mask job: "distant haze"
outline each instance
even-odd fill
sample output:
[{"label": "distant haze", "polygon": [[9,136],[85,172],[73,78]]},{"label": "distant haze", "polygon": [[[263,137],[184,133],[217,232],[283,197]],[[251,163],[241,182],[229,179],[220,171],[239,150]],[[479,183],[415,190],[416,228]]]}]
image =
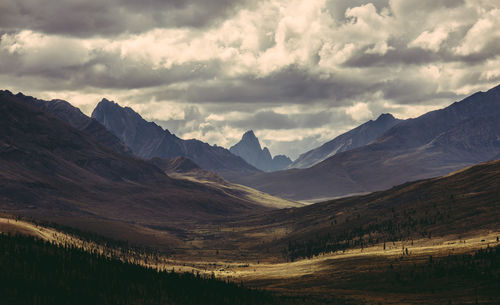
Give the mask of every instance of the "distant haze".
[{"label": "distant haze", "polygon": [[153,120],[181,138],[195,138],[228,148],[238,142],[244,132],[253,129],[263,145],[275,154],[286,154],[293,159],[344,132],[386,112],[403,119],[443,107],[476,91],[489,89],[500,82],[500,2],[496,0],[376,0],[372,1],[322,0],[280,0],[148,1],[144,3],[117,0],[105,1],[92,0],[50,1],[7,0],[0,2],[0,88],[48,99],[58,98],[67,100],[89,115],[97,103],[104,97],[132,107],[146,119]]}]

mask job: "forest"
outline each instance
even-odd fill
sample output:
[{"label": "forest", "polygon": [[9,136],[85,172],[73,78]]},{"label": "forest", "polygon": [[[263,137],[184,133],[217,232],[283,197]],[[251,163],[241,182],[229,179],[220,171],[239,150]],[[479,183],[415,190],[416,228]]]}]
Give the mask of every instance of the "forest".
[{"label": "forest", "polygon": [[69,245],[59,246],[28,236],[0,234],[0,304],[10,305],[15,304],[54,305],[61,304],[84,305],[97,304],[108,305],[131,304],[149,305],[158,304],[168,305],[183,304],[234,304],[349,304],[342,300],[315,300],[302,297],[280,296],[266,291],[247,288],[240,283],[228,282],[216,279],[212,276],[205,277],[195,273],[178,273],[173,270],[157,270],[124,262],[99,254],[95,251],[87,252]]}]

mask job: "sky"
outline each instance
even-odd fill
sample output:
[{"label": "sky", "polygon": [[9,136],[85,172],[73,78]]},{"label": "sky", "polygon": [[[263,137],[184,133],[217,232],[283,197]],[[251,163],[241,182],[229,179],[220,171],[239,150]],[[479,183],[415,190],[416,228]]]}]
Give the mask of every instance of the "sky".
[{"label": "sky", "polygon": [[182,138],[195,138],[225,147],[235,144],[246,130],[252,129],[272,154],[285,154],[293,158],[382,113],[390,113],[400,118],[416,117],[428,111],[444,107],[476,91],[484,91],[500,83],[500,0],[377,0],[373,1],[343,0],[209,0],[1,0],[0,5],[0,88],[45,99],[64,98],[89,115],[97,103],[104,97],[130,107]]}]

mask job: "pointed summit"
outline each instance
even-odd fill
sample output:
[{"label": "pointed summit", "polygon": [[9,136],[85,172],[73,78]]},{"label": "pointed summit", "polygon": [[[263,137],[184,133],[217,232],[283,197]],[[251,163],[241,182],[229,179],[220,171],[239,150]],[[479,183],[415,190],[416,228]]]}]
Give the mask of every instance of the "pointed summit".
[{"label": "pointed summit", "polygon": [[394,120],[395,120],[395,118],[392,114],[388,113],[384,113],[380,115],[376,120],[377,121]]},{"label": "pointed summit", "polygon": [[336,154],[354,149],[368,144],[380,136],[388,130],[400,122],[402,120],[396,119],[391,113],[383,113],[375,121],[371,120],[339,136],[317,148],[309,151],[303,154],[288,167],[291,168],[307,168],[319,163]]},{"label": "pointed summit", "polygon": [[248,130],[250,131],[245,132],[242,138],[242,139],[247,138],[253,138],[257,139],[257,138],[254,133],[253,130]]},{"label": "pointed summit", "polygon": [[236,144],[230,148],[230,152],[242,158],[249,163],[259,169],[266,171],[274,171],[283,169],[291,163],[291,160],[288,164],[285,159],[280,158],[274,161],[270,152],[267,147],[262,148],[258,139],[254,134],[253,130],[249,130],[243,134],[242,139]]},{"label": "pointed summit", "polygon": [[129,107],[123,107],[116,103],[105,98],[103,98],[93,111],[92,116],[131,148],[134,154],[139,157],[145,159],[150,159],[155,157],[168,159],[182,156],[190,159],[202,168],[219,172],[253,173],[259,171],[240,158],[235,156],[225,149],[220,147],[213,146],[195,139],[189,140],[183,140],[174,135],[167,130],[152,122],[147,121],[139,114]]},{"label": "pointed summit", "polygon": [[252,150],[261,150],[261,147],[260,143],[258,139],[255,135],[253,131],[254,130],[250,130],[246,132],[245,132],[241,139],[240,143],[244,143],[246,147],[251,147]]}]

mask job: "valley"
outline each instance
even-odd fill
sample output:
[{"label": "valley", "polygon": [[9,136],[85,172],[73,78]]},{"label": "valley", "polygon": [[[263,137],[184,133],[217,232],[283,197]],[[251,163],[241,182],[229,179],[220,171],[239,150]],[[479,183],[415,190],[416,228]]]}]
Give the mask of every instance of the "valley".
[{"label": "valley", "polygon": [[[210,170],[182,155],[168,159],[157,157],[146,159],[139,157],[97,121],[90,119],[62,101],[48,102],[2,91],[0,109],[0,126],[3,131],[0,138],[1,181],[0,198],[0,230],[3,234],[32,236],[60,248],[70,247],[151,270],[175,272],[255,289],[271,304],[444,304],[495,304],[498,300],[500,216],[500,160],[486,161],[437,177],[418,180],[389,187],[382,191],[369,192],[308,204],[275,196],[232,181],[231,176],[236,174],[235,168]],[[387,135],[376,142],[335,155],[307,169],[293,169],[264,174],[276,177],[292,172],[313,171],[339,158],[352,157],[386,141]],[[480,149],[466,147],[469,156],[478,151],[485,156],[497,148],[493,133],[485,136],[487,145]],[[481,118],[482,122],[465,125],[478,132],[496,128],[496,119]],[[167,136],[167,132],[147,123],[128,110],[116,109],[130,113],[139,120],[138,126],[145,124]],[[295,191],[315,193],[315,188],[305,185]],[[326,174],[342,180],[341,171]],[[455,142],[459,130],[448,131]],[[248,172],[243,178],[255,177],[255,172]],[[254,147],[262,151],[254,135]],[[285,179],[272,182],[290,183],[294,181]],[[386,180],[386,174],[379,174],[379,180]],[[328,177],[322,176],[323,182],[331,183]],[[397,171],[408,171],[408,167],[400,167]]]},{"label": "valley", "polygon": [[[489,231],[471,233],[466,236],[446,236],[435,238],[379,244],[360,249],[350,249],[343,251],[325,254],[292,262],[272,262],[266,259],[266,254],[261,253],[262,261],[256,261],[221,259],[216,255],[205,254],[196,258],[182,257],[173,258],[164,256],[160,253],[148,254],[146,252],[133,254],[129,251],[121,251],[90,242],[86,242],[76,236],[24,221],[5,218],[0,218],[0,232],[19,233],[36,236],[56,244],[65,244],[119,258],[123,261],[142,265],[153,269],[192,273],[238,283],[244,283],[246,287],[250,287],[268,290],[279,295],[294,296],[300,299],[306,297],[319,302],[328,302],[326,295],[336,296],[331,300],[345,299],[357,304],[419,304],[423,302],[427,304],[441,304],[451,301],[458,304],[478,302],[482,304],[494,304],[499,296],[497,282],[500,270],[498,263],[500,244],[498,240],[500,231],[495,232]],[[470,265],[470,256],[493,251],[492,263],[497,265],[487,265],[492,278],[485,277],[482,269]],[[431,268],[433,263],[438,268],[448,268],[455,273],[451,274],[444,273],[439,269],[437,274],[419,274],[431,282],[423,284],[413,273]],[[459,267],[471,269],[468,274],[456,276]],[[468,286],[466,281],[478,278],[482,280],[476,281],[474,287]],[[462,267],[460,259],[468,259]]]},{"label": "valley", "polygon": [[58,1],[0,0],[0,305],[500,305],[500,1],[342,0],[177,1],[83,0]]}]

